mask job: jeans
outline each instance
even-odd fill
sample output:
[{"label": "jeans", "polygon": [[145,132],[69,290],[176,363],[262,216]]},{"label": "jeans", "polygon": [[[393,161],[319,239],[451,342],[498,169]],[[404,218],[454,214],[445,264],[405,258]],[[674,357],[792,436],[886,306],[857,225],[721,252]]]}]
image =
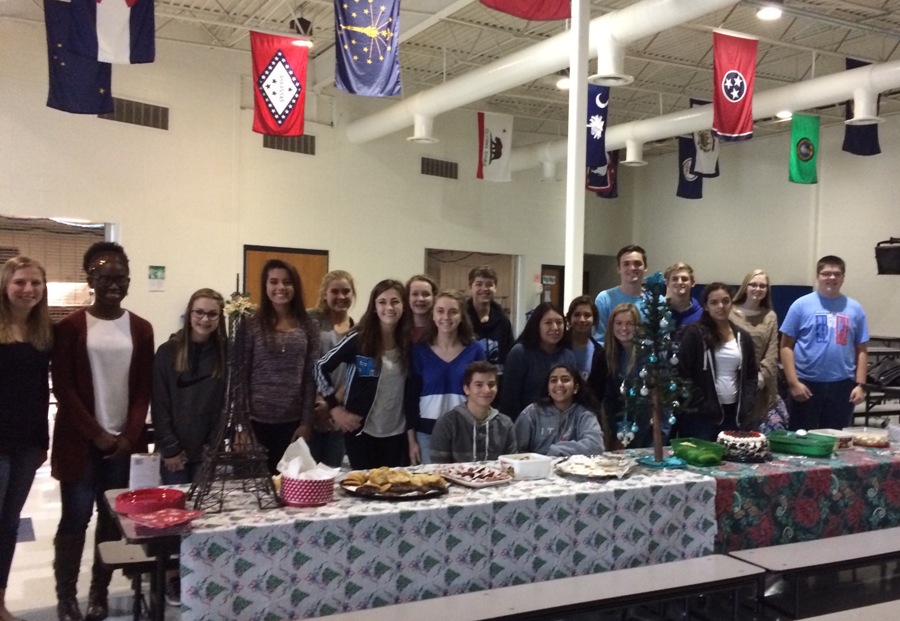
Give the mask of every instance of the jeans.
[{"label": "jeans", "polygon": [[850,399],[850,395],[857,383],[852,379],[834,382],[812,382],[800,379],[807,386],[812,394],[811,398],[803,402],[798,402],[793,399],[789,400],[789,409],[790,413],[789,426],[790,430],[823,428],[842,429],[852,423],[854,406]]},{"label": "jeans", "polygon": [[62,512],[56,537],[83,534],[87,529],[96,504],[98,509],[95,533],[95,545],[102,542],[119,539],[119,533],[110,511],[104,507],[103,493],[112,489],[127,488],[129,483],[130,456],[114,459],[106,459],[92,443],[89,450],[82,478],[76,481],[60,482]]},{"label": "jeans", "polygon": [[190,462],[185,464],[183,469],[173,472],[168,470],[161,460],[160,471],[162,485],[174,485],[189,484],[193,483],[200,471],[203,462]]},{"label": "jeans", "polygon": [[31,488],[36,471],[45,452],[41,449],[31,447],[0,456],[0,589],[6,588],[15,549],[21,512]]},{"label": "jeans", "polygon": [[416,440],[420,449],[420,460],[422,464],[432,464],[431,451],[431,441],[432,437],[431,434],[416,431]]},{"label": "jeans", "polygon": [[345,453],[343,432],[339,431],[316,431],[314,430],[308,444],[313,459],[318,463],[323,463],[333,468],[337,468],[341,467]]}]

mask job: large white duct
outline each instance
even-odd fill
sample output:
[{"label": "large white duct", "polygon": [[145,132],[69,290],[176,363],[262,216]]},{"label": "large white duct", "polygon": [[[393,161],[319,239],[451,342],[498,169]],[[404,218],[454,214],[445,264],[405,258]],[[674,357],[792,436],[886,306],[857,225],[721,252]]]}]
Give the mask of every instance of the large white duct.
[{"label": "large white duct", "polygon": [[[351,123],[347,126],[347,139],[353,143],[364,143],[413,125],[416,116],[432,117],[474,102],[568,67],[570,48],[574,45],[573,32],[567,31],[433,88],[409,97],[386,109]],[[596,57],[598,47],[610,49],[609,40],[621,46],[684,23],[717,10],[736,4],[739,0],[645,0],[628,7],[597,18],[590,22],[590,55]]]},{"label": "large white duct", "polygon": [[[829,105],[851,99],[859,92],[867,93],[870,99],[886,89],[900,88],[900,60],[876,65],[871,65],[805,81],[759,93],[753,94],[753,119],[772,117],[781,110],[801,111],[818,106]],[[663,115],[652,119],[631,122],[610,127],[606,137],[607,150],[619,149],[632,142],[642,143],[691,133],[712,127],[713,113],[711,104]],[[511,170],[519,171],[566,160],[567,138],[513,149],[510,162]]]}]

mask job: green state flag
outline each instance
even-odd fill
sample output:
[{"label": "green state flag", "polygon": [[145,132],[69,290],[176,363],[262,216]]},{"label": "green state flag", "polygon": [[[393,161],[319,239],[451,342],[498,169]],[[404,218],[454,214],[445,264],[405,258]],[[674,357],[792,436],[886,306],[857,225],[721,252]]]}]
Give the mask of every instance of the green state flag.
[{"label": "green state flag", "polygon": [[817,175],[816,166],[819,134],[820,118],[816,116],[794,114],[792,118],[792,133],[789,178],[790,182],[804,184],[817,184]]}]

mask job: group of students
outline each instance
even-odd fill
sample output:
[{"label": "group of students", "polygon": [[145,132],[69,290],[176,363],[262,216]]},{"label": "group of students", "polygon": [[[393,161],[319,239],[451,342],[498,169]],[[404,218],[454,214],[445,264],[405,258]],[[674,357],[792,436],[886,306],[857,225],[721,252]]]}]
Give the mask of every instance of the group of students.
[{"label": "group of students", "polygon": [[[305,437],[316,460],[339,467],[346,456],[353,469],[492,459],[503,453],[533,451],[551,455],[594,454],[624,445],[616,431],[626,422],[621,386],[643,368],[636,341],[641,328],[646,254],[639,246],[625,246],[616,257],[621,284],[592,297],[577,296],[565,312],[549,301],[536,306],[517,339],[507,315],[495,299],[498,275],[487,266],[469,272],[469,295],[439,289],[427,275],[414,276],[405,283],[387,278],[374,286],[358,324],[349,315],[357,295],[353,276],[339,269],[324,275],[316,308],[305,308],[299,274],[292,265],[273,258],[262,267],[260,308],[240,322],[232,353],[228,352],[224,297],[210,289],[199,289],[188,300],[182,328],[155,351],[151,324],[121,307],[130,283],[128,256],[119,244],[99,241],[85,252],[83,267],[94,296],[92,303],[51,326],[46,295],[46,273],[37,262],[22,256],[7,261],[0,276],[0,621],[15,619],[3,604],[20,514],[37,468],[47,457],[48,366],[58,404],[51,457],[52,473],[60,482],[62,513],[54,542],[54,569],[60,621],[101,620],[108,615],[107,591],[111,575],[95,554],[87,608],[83,617],[75,595],[88,522],[106,490],[128,486],[129,454],[145,450],[144,425],[150,403],[164,484],[189,483],[195,478],[221,417],[229,372],[236,381],[234,407],[245,408],[257,441],[267,450],[271,471],[294,438]],[[719,430],[784,424],[788,414],[777,389],[778,331],[768,276],[759,269],[749,272],[735,296],[724,283],[708,284],[699,301],[692,299],[693,270],[679,262],[666,270],[667,296],[678,331],[678,371],[691,382],[690,409],[665,433],[714,439]],[[839,294],[845,266],[836,256],[819,261],[817,291],[796,301],[782,326],[781,358],[798,420],[812,422],[816,408],[846,413],[861,393],[846,373],[865,368],[866,319],[858,304]],[[629,447],[651,446],[652,430],[649,415],[639,413]],[[94,545],[118,536],[106,511],[99,511]],[[809,376],[819,366],[840,377],[839,386]]]}]

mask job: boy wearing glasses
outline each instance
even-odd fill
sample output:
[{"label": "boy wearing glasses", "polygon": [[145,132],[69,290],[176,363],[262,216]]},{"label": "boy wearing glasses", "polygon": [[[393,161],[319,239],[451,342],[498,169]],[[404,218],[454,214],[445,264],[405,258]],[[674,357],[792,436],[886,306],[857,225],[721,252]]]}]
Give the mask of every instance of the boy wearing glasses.
[{"label": "boy wearing glasses", "polygon": [[781,327],[781,358],[791,397],[790,429],[831,428],[840,429],[851,424],[854,406],[862,402],[865,396],[862,386],[866,379],[868,330],[866,317],[860,303],[840,293],[844,281],[845,263],[838,257],[829,254],[817,262],[817,290],[801,297],[792,304]]}]

